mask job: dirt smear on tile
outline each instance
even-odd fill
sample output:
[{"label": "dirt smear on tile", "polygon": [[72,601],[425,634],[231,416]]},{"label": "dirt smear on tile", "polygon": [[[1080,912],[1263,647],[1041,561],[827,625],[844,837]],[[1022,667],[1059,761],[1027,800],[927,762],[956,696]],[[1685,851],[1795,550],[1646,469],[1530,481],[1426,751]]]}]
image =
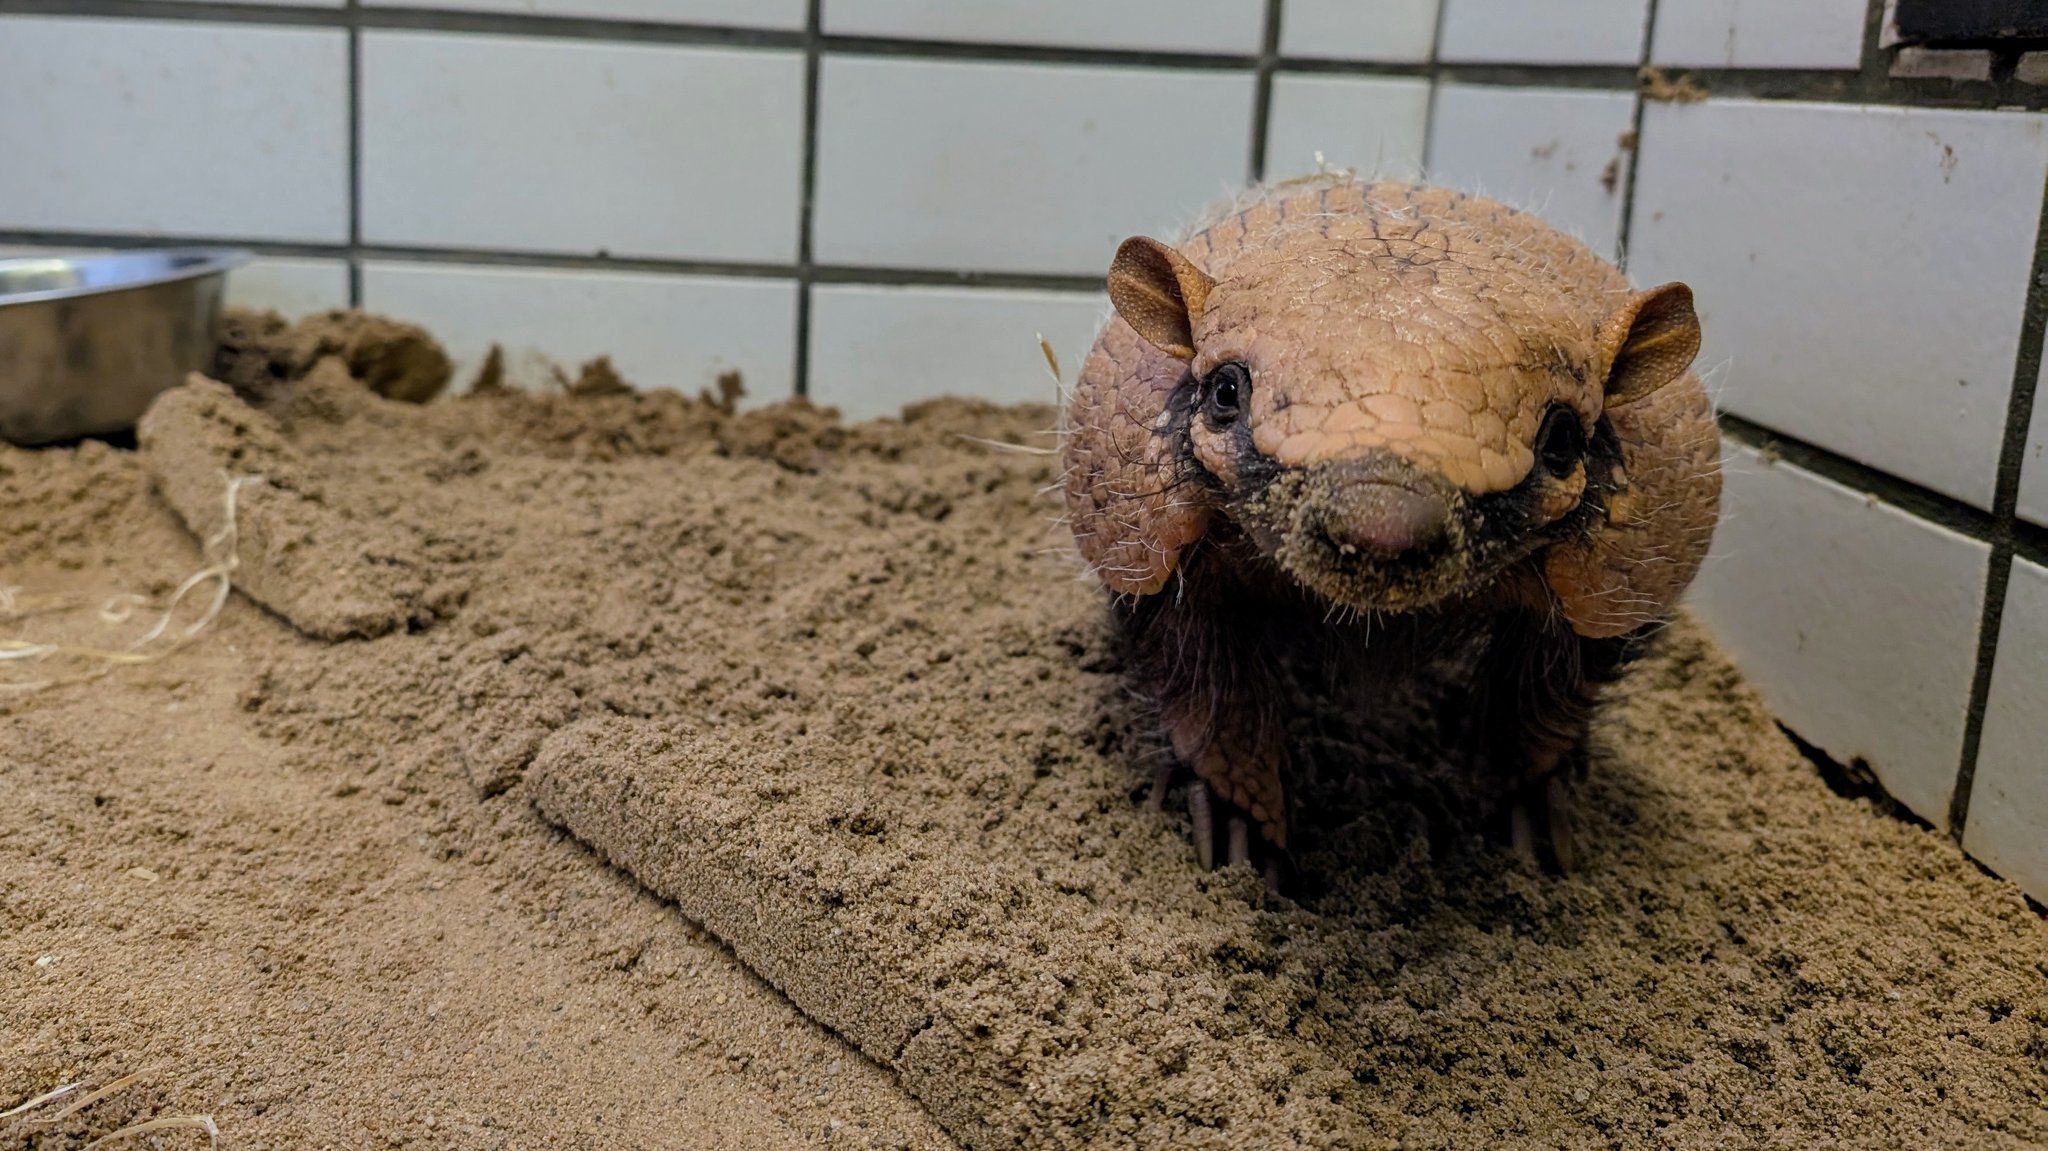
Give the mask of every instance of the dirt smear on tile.
[{"label": "dirt smear on tile", "polygon": [[[1100,601],[1057,545],[1047,456],[979,442],[1043,446],[1051,412],[939,402],[856,428],[797,403],[750,412],[673,394],[475,395],[418,407],[375,396],[340,359],[314,364],[249,404],[203,380],[161,399],[133,452],[0,450],[0,581],[90,601],[123,590],[161,595],[197,563],[229,476],[245,475],[238,596],[204,640],[168,661],[0,701],[0,1108],[68,1080],[150,1068],[148,1080],[45,1129],[0,1120],[0,1139],[55,1147],[155,1113],[209,1112],[240,1145],[1086,1147],[2026,1147],[2048,1143],[2048,933],[2009,886],[1978,873],[1950,844],[1827,791],[1710,642],[1688,623],[1669,631],[1603,714],[1581,812],[1587,862],[1566,880],[1525,874],[1463,826],[1460,776],[1433,751],[1447,714],[1422,696],[1366,720],[1310,710],[1297,734],[1315,775],[1299,902],[1269,906],[1247,873],[1196,874],[1178,824],[1131,801],[1159,749],[1127,691]],[[89,611],[6,620],[13,633],[99,635]]]}]

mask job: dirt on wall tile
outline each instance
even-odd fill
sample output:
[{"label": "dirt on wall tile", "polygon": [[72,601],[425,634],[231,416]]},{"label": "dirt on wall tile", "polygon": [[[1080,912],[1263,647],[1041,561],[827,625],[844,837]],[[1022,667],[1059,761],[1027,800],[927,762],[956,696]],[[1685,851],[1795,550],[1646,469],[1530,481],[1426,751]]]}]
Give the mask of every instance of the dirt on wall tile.
[{"label": "dirt on wall tile", "polygon": [[[1421,690],[1366,718],[1309,710],[1297,735],[1315,773],[1298,901],[1270,905],[1249,873],[1197,874],[1177,823],[1132,802],[1158,748],[1125,686],[1099,598],[1064,558],[1046,497],[1052,460],[980,441],[1043,445],[1050,412],[942,401],[856,428],[798,403],[747,413],[671,394],[487,395],[401,406],[328,369],[271,391],[260,409],[200,381],[162,399],[135,454],[98,447],[0,454],[1,581],[91,604],[116,591],[164,592],[193,567],[227,475],[266,472],[238,557],[243,592],[195,646],[72,685],[0,697],[0,1110],[61,1083],[146,1068],[148,1078],[46,1128],[0,1119],[0,1141],[75,1140],[158,1114],[208,1113],[238,1145],[1076,1147],[2031,1147],[2048,1142],[2048,927],[1946,842],[1828,791],[1707,637],[1686,622],[1667,633],[1601,716],[1581,815],[1587,860],[1567,879],[1525,874],[1464,823],[1470,776],[1438,748],[1444,712]],[[14,634],[105,641],[92,612],[48,609],[4,621]]]}]

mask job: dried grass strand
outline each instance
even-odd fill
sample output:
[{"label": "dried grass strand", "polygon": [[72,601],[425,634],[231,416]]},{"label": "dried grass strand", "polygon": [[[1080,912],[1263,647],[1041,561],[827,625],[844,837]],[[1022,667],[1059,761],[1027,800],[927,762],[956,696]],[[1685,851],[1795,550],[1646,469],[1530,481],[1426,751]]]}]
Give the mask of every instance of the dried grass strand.
[{"label": "dried grass strand", "polygon": [[203,1131],[209,1139],[209,1146],[217,1145],[220,1132],[213,1118],[209,1115],[181,1115],[161,1117],[126,1126],[92,1140],[84,1145],[82,1151],[86,1151],[115,1139],[160,1131],[187,1128]]},{"label": "dried grass strand", "polygon": [[61,1098],[83,1086],[86,1081],[78,1081],[70,1083],[63,1084],[4,1111],[0,1111],[0,1120],[11,1118]]},{"label": "dried grass strand", "polygon": [[[202,553],[209,562],[182,582],[167,600],[155,622],[145,633],[120,649],[14,639],[0,641],[0,660],[38,661],[60,656],[100,664],[94,670],[80,675],[0,684],[0,692],[25,694],[95,678],[113,667],[147,663],[161,659],[193,641],[215,621],[231,593],[238,560],[237,507],[240,489],[251,482],[263,482],[263,476],[226,477],[222,527],[203,542]],[[110,626],[124,623],[149,602],[147,597],[125,592],[105,600],[97,612],[101,622]],[[181,628],[172,628],[181,607],[197,590],[212,585],[199,616]],[[0,589],[0,618],[20,618],[33,613],[21,606],[24,599],[18,588]],[[57,610],[58,597],[45,597],[38,611]],[[31,606],[39,601],[28,596]]]}]

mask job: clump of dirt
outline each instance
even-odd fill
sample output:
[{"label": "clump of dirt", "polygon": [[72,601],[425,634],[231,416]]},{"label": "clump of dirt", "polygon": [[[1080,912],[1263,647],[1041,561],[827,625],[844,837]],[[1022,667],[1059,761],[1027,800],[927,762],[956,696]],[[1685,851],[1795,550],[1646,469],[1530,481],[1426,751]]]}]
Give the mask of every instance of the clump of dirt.
[{"label": "clump of dirt", "polygon": [[[1689,623],[1668,632],[1602,715],[1580,814],[1585,861],[1568,879],[1530,876],[1475,836],[1433,750],[1447,718],[1424,693],[1374,718],[1309,712],[1295,734],[1312,771],[1299,902],[1271,906],[1249,872],[1197,873],[1181,826],[1132,802],[1159,746],[1127,691],[1099,592],[1077,577],[1044,496],[1057,464],[1040,447],[1053,413],[942,400],[852,428],[801,402],[753,411],[673,393],[467,396],[421,408],[386,402],[328,371],[257,412],[202,382],[160,400],[139,456],[97,449],[0,455],[0,510],[30,507],[45,536],[1,541],[10,582],[190,570],[202,476],[255,466],[281,476],[272,515],[296,532],[240,554],[249,596],[180,659],[76,691],[0,702],[0,864],[0,934],[25,961],[0,965],[0,1099],[150,1061],[170,1069],[102,1120],[200,1108],[250,1143],[417,1141],[428,1145],[942,1146],[905,1091],[970,1147],[2039,1146],[2048,1135],[2048,935],[2010,887],[1978,873],[1949,843],[1828,791],[1717,650]],[[324,643],[320,604],[359,602],[382,568],[403,624]]]},{"label": "clump of dirt", "polygon": [[274,312],[229,308],[223,315],[214,375],[251,403],[266,402],[290,384],[305,377],[323,358],[338,357],[348,373],[381,397],[422,404],[442,394],[453,374],[453,364],[438,341],[418,326],[354,310],[336,310],[308,316],[293,324]]}]

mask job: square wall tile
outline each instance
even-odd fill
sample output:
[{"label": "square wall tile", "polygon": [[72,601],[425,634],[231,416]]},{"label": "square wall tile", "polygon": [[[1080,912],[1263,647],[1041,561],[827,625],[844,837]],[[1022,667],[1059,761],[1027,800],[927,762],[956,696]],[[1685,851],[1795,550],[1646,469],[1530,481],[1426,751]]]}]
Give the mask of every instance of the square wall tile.
[{"label": "square wall tile", "polygon": [[2048,762],[2042,750],[2048,746],[2048,569],[2023,559],[2015,559],[2008,587],[1963,839],[1964,849],[2041,901],[2048,901]]},{"label": "square wall tile", "polygon": [[1705,331],[1704,366],[1729,362],[1721,404],[1750,419],[1987,509],[1991,503],[2048,160],[2048,117],[2030,114],[1715,99],[1692,105],[1652,103],[1645,110],[1628,269],[1639,284],[1682,279],[1693,287]]},{"label": "square wall tile", "polygon": [[1659,0],[1651,50],[1653,64],[1701,68],[1788,68],[1853,69],[1860,68],[1866,9],[1865,0]]},{"label": "square wall tile", "polygon": [[1533,212],[1586,242],[1595,251],[1612,260],[1616,254],[1631,152],[1624,144],[1634,120],[1635,94],[1621,91],[1540,89],[1444,84],[1436,90],[1434,124],[1427,161],[1430,181],[1481,194]]},{"label": "square wall tile", "polygon": [[1472,63],[1587,64],[1634,65],[1640,62],[1650,0],[1444,0],[1438,57],[1445,62]]},{"label": "square wall tile", "polygon": [[1259,53],[1263,38],[1265,0],[1066,0],[867,0],[823,0],[822,29],[826,34],[981,43],[1020,44],[1251,55]]},{"label": "square wall tile", "polygon": [[456,360],[455,388],[467,389],[494,341],[504,347],[508,384],[534,389],[553,387],[552,366],[573,375],[581,361],[608,354],[621,375],[641,390],[665,388],[692,392],[714,386],[719,373],[739,369],[751,403],[784,399],[793,393],[796,284],[792,281],[371,261],[362,270],[365,308],[426,326]]},{"label": "square wall tile", "polygon": [[2020,516],[2040,525],[2048,526],[2048,356],[2044,356],[2044,361],[2036,388],[2029,433],[2024,451],[2017,511]]},{"label": "square wall tile", "polygon": [[1353,168],[1362,174],[1412,180],[1422,168],[1431,91],[1427,79],[1317,76],[1280,74],[1273,81],[1265,159],[1266,178],[1277,179],[1315,171],[1317,152],[1332,166]]},{"label": "square wall tile", "polygon": [[[573,18],[625,20],[639,22],[744,27],[799,31],[806,25],[805,0],[433,0],[432,7],[445,10],[497,12]],[[365,7],[417,7],[419,3],[402,0],[363,0]]]},{"label": "square wall tile", "polygon": [[1990,547],[1787,463],[1767,463],[1753,450],[1732,444],[1724,457],[1724,518],[1690,599],[1697,612],[1788,726],[1841,762],[1866,761],[1892,795],[1937,826],[1944,825],[1960,757],[1974,665]]},{"label": "square wall tile", "polygon": [[299,241],[344,241],[348,233],[347,40],[344,31],[187,22],[0,16],[0,211],[0,228]]},{"label": "square wall tile", "polygon": [[1431,58],[1439,12],[1439,0],[1377,0],[1369,5],[1353,0],[1287,0],[1283,5],[1279,48],[1284,57],[1356,60],[1399,63],[1425,63]]},{"label": "square wall tile", "polygon": [[972,396],[1007,403],[1057,403],[1055,389],[1036,339],[1042,334],[1058,356],[1066,384],[1070,386],[1108,312],[1107,296],[1094,293],[1023,290],[834,285],[813,288],[811,325],[810,394],[814,402],[838,407],[849,420],[897,414],[906,403],[938,395]]},{"label": "square wall tile", "polygon": [[1164,234],[1243,183],[1247,175],[1254,90],[1252,73],[827,56],[822,65],[814,236],[820,263],[1098,275],[1105,272],[1117,244],[1133,233]]},{"label": "square wall tile", "polygon": [[802,139],[802,59],[797,52],[698,48],[372,30],[364,33],[362,51],[362,225],[367,243],[786,263],[796,256]]},{"label": "square wall tile", "polygon": [[229,274],[225,298],[227,306],[272,310],[293,319],[312,313],[349,306],[349,272],[347,260],[336,258],[259,257]]}]

